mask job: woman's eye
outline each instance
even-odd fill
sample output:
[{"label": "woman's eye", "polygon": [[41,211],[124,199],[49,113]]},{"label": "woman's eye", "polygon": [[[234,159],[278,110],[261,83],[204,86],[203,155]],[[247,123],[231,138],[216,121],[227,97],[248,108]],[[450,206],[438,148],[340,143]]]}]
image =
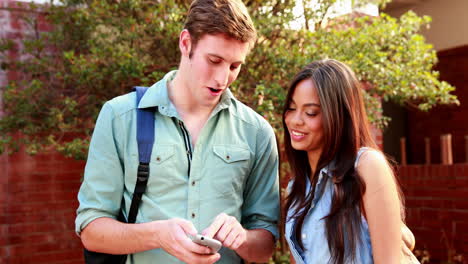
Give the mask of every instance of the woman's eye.
[{"label": "woman's eye", "polygon": [[290,107],[286,109],[288,110],[286,111],[293,111],[297,109]]},{"label": "woman's eye", "polygon": [[308,116],[312,116],[311,117],[317,116],[317,113],[310,113],[306,112],[307,117]]}]

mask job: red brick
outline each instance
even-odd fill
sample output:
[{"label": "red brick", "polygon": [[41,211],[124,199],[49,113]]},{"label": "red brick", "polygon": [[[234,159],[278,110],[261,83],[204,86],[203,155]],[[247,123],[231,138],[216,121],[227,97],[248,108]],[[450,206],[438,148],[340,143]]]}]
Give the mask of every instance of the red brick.
[{"label": "red brick", "polygon": [[12,234],[28,234],[43,233],[50,232],[51,226],[49,222],[45,222],[39,223],[35,222],[37,223],[27,223],[11,224],[8,229],[11,235]]},{"label": "red brick", "polygon": [[[39,222],[45,222],[43,221],[55,222],[56,220],[56,215],[48,213],[41,212],[37,212],[33,214],[13,214],[8,216],[10,223],[20,223]],[[27,219],[24,218],[27,217]]]},{"label": "red brick", "polygon": [[81,162],[71,161],[57,162],[45,161],[37,160],[37,162],[36,169],[42,173],[49,173],[53,174],[59,172],[82,172],[84,169],[84,164]]},{"label": "red brick", "polygon": [[[44,193],[72,191],[78,191],[79,187],[80,187],[81,183],[79,179],[70,180],[66,181],[58,181],[51,179],[51,182],[41,182],[31,181],[27,184],[15,183],[10,184],[9,189],[11,193],[15,193],[17,195],[24,194],[28,195],[29,194],[33,195],[35,193]],[[60,178],[60,174],[53,178]],[[30,201],[36,201],[38,200],[32,199]]]},{"label": "red brick", "polygon": [[8,80],[18,80],[20,75],[19,74],[18,72],[12,71],[7,71],[7,76]]},{"label": "red brick", "polygon": [[451,213],[451,220],[454,221],[467,221],[468,219],[468,209],[463,209],[465,210],[453,210]]},{"label": "red brick", "polygon": [[[459,200],[454,200],[452,201],[453,205],[453,209],[467,209],[468,207],[468,199],[463,199]],[[467,220],[468,222],[468,219]]]},{"label": "red brick", "polygon": [[10,25],[11,29],[18,31],[23,31],[21,30],[26,29],[26,24],[21,19],[18,13],[19,12],[11,12],[10,19]]},{"label": "red brick", "polygon": [[[455,230],[457,233],[464,234],[468,234],[468,223],[465,221],[454,221],[455,225]],[[462,237],[468,238],[466,235]]]},{"label": "red brick", "polygon": [[459,176],[461,177],[456,177],[454,180],[455,185],[458,186],[465,186],[465,189],[467,185],[468,187],[468,176]]},{"label": "red brick", "polygon": [[46,20],[45,16],[41,14],[41,15],[38,16],[38,30],[42,32],[49,32],[53,30],[53,26]]},{"label": "red brick", "polygon": [[[20,255],[13,257],[10,263],[65,263],[62,261],[76,260],[80,260],[84,263],[82,259],[82,253],[78,250],[68,248],[70,249],[66,249],[51,251],[39,252],[32,254]],[[67,263],[69,262],[64,262]]]}]

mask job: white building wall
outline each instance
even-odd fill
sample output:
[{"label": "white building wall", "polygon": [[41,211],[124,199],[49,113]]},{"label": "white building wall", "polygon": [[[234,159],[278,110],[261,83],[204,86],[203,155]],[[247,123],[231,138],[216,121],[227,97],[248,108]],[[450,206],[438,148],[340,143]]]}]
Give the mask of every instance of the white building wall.
[{"label": "white building wall", "polygon": [[424,15],[428,15],[432,17],[432,21],[428,30],[423,30],[423,34],[426,38],[428,43],[433,44],[435,49],[439,51],[461,46],[468,45],[468,0],[422,0],[418,1],[410,1],[417,3],[409,5],[404,5],[400,8],[397,8],[384,11],[394,17],[398,17],[410,9],[420,16]]}]

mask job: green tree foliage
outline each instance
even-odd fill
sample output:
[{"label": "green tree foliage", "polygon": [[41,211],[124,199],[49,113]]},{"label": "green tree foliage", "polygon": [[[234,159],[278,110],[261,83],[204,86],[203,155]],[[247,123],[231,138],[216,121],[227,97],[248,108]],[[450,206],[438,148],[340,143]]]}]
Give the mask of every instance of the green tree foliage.
[{"label": "green tree foliage", "polygon": [[[1,88],[3,95],[4,114],[0,121],[0,151],[15,150],[18,144],[25,144],[29,152],[34,153],[52,147],[78,159],[85,159],[88,142],[99,110],[105,101],[129,91],[133,85],[151,85],[168,71],[177,68],[180,55],[178,49],[178,39],[190,1],[184,0],[149,1],[135,0],[62,0],[59,5],[52,4],[39,7],[32,5],[28,8],[37,11],[24,14],[23,19],[31,28],[22,44],[21,60],[10,60],[7,52],[18,51],[18,46],[5,39],[0,40],[1,64],[3,69],[17,72],[20,78]],[[401,104],[427,110],[437,104],[459,103],[453,94],[454,87],[438,79],[438,73],[433,71],[433,66],[436,62],[436,53],[418,32],[431,21],[429,17],[420,17],[410,12],[397,19],[382,14],[378,17],[351,15],[332,19],[326,18],[336,0],[318,0],[313,7],[305,4],[304,11],[306,18],[302,29],[291,29],[291,22],[297,18],[293,12],[296,0],[245,0],[259,32],[259,38],[238,79],[231,87],[238,98],[258,111],[281,133],[281,108],[289,81],[302,66],[316,59],[333,58],[347,62],[365,85],[365,96],[371,121],[378,125],[384,125],[387,119],[382,116],[378,98],[395,101]],[[38,30],[39,16],[45,16],[48,22],[53,25],[53,30],[44,33]],[[355,6],[372,2],[384,5],[387,0],[352,1]],[[22,136],[12,138],[19,131]]]}]

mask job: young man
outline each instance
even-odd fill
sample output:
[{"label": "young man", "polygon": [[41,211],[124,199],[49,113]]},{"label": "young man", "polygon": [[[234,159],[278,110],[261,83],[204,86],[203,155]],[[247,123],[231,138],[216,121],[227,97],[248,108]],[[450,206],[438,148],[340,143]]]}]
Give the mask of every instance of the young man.
[{"label": "young man", "polygon": [[[80,205],[77,211],[76,230],[86,248],[91,251],[115,254],[133,254],[134,263],[240,263],[241,258],[251,262],[266,262],[272,253],[277,232],[277,222],[279,214],[278,173],[278,156],[273,129],[263,118],[234,98],[228,87],[236,79],[241,67],[256,38],[256,31],[244,5],[240,0],[195,0],[191,5],[184,29],[180,35],[179,44],[181,59],[178,71],[170,72],[161,80],[149,88],[139,103],[138,108],[157,107],[155,115],[155,140],[151,159],[149,180],[139,208],[136,224],[126,224],[115,220],[121,209],[127,216],[135,186],[138,161],[138,151],[136,139],[136,94],[132,93],[115,98],[104,105],[98,118],[91,142],[84,180],[78,195]],[[187,237],[198,233],[220,240],[224,246],[219,253],[210,255],[208,249],[193,242]]]}]

